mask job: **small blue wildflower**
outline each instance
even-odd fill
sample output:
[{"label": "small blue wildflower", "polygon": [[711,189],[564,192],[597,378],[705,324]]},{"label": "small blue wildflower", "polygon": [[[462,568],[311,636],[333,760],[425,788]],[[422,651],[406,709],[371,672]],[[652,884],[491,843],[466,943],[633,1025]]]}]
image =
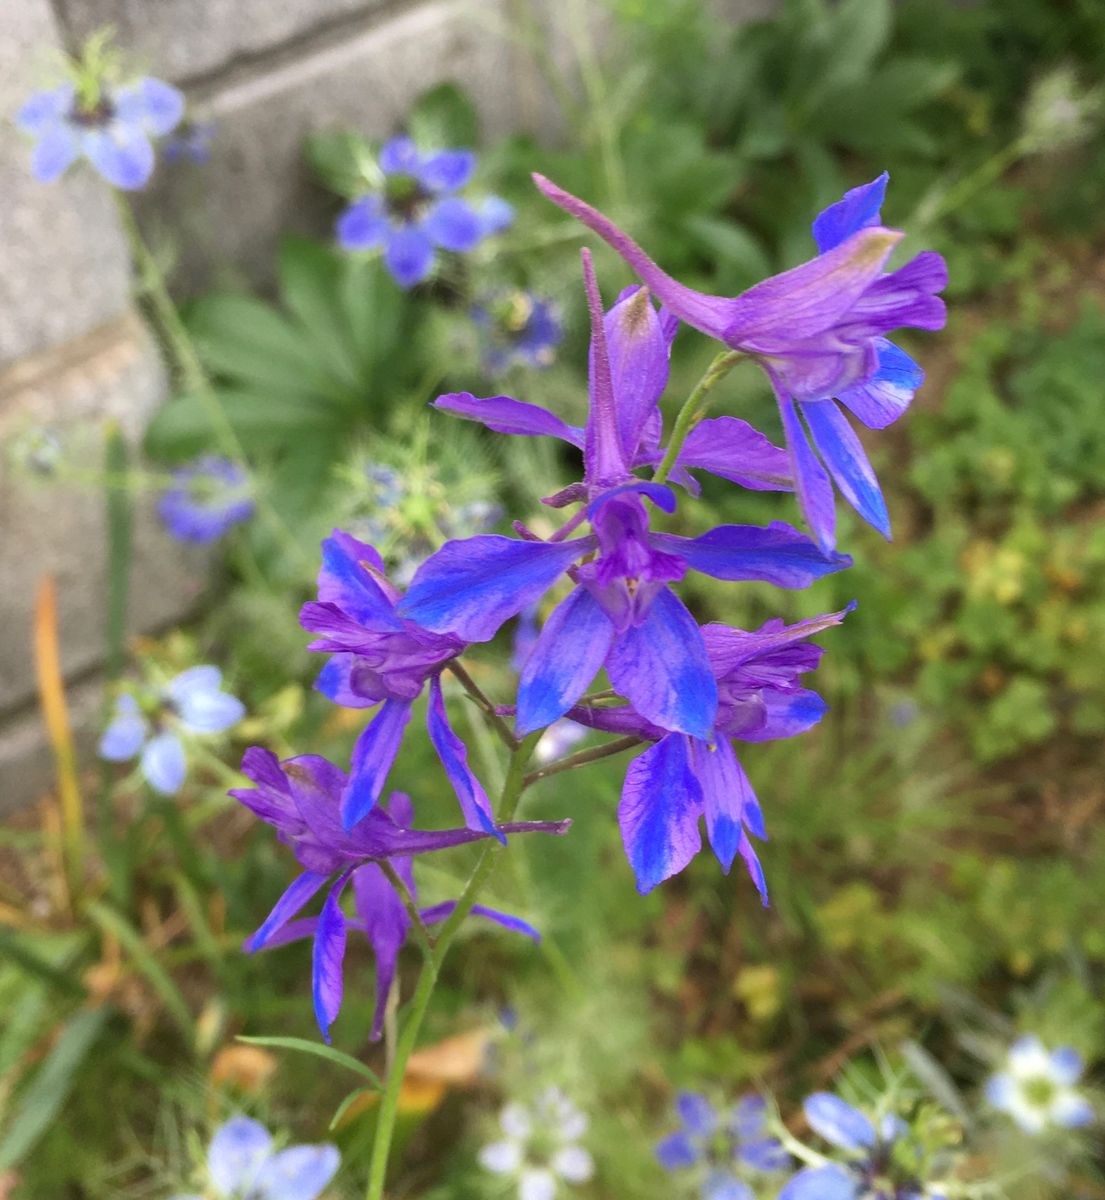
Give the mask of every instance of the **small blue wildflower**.
[{"label": "small blue wildflower", "polygon": [[945,1200],[943,1194],[930,1190],[920,1176],[924,1155],[904,1122],[891,1114],[883,1118],[877,1129],[865,1114],[835,1095],[828,1093],[816,1093],[807,1098],[803,1107],[807,1122],[813,1131],[843,1154],[844,1161],[804,1168],[790,1179],[779,1194],[778,1200]]},{"label": "small blue wildflower", "polygon": [[207,544],[216,540],[235,524],[248,520],[254,512],[254,502],[250,494],[249,478],[242,467],[228,459],[212,455],[206,455],[172,473],[172,484],[160,497],[158,512],[169,533],[179,541]]},{"label": "small blue wildflower", "polygon": [[1049,1052],[1037,1036],[1028,1035],[1017,1040],[1009,1050],[1004,1070],[990,1077],[985,1088],[986,1099],[994,1108],[1005,1113],[1026,1133],[1037,1135],[1051,1128],[1079,1128],[1090,1124],[1095,1116],[1089,1101],[1075,1087],[1082,1075],[1083,1065],[1079,1054],[1068,1046]]},{"label": "small blue wildflower", "polygon": [[382,190],[359,197],[340,214],[335,230],[341,247],[352,252],[383,248],[385,265],[400,287],[409,288],[429,277],[438,249],[459,253],[471,252],[479,242],[509,225],[514,214],[506,202],[492,196],[476,207],[456,194],[470,181],[476,165],[475,153],[456,148],[423,155],[409,137],[396,137],[387,142],[380,151],[379,166],[384,178]]},{"label": "small blue wildflower", "polygon": [[32,173],[39,182],[47,183],[56,180],[80,158],[85,158],[108,184],[126,190],[140,190],[148,181],[156,164],[152,139],[167,135],[179,124],[184,112],[184,98],[178,90],[156,78],[144,77],[117,89],[100,84],[91,103],[82,101],[75,84],[69,83],[33,94],[15,117],[18,126],[37,140],[32,155]]},{"label": "small blue wildflower", "polygon": [[719,1112],[704,1095],[683,1091],[677,1096],[675,1108],[682,1128],[661,1141],[655,1149],[660,1166],[669,1171],[695,1170],[704,1172],[701,1190],[702,1200],[753,1200],[754,1192],[737,1174],[747,1169],[762,1172],[787,1170],[791,1160],[778,1140],[768,1135],[766,1128],[767,1104],[761,1097],[746,1095],[728,1112]]},{"label": "small blue wildflower", "polygon": [[563,338],[563,325],[553,304],[531,292],[517,290],[486,297],[471,308],[471,317],[481,334],[483,365],[489,374],[498,374],[515,364],[538,369],[548,367],[554,361],[555,349]]},{"label": "small blue wildflower", "polygon": [[161,794],[172,795],[179,791],[185,779],[187,764],[185,745],[177,731],[200,736],[220,733],[237,723],[245,714],[244,705],[235,697],[221,690],[221,674],[217,667],[206,665],[191,668],[175,676],[156,697],[151,697],[148,707],[157,710],[151,721],[133,694],[123,694],[118,697],[113,716],[99,743],[99,756],[109,761],[126,761],[140,755],[140,770],[150,785]]},{"label": "small blue wildflower", "polygon": [[501,1139],[484,1146],[477,1155],[480,1165],[494,1174],[509,1178],[515,1183],[517,1200],[555,1200],[561,1184],[574,1185],[588,1183],[594,1176],[594,1165],[591,1153],[580,1143],[588,1128],[588,1119],[558,1087],[549,1087],[540,1094],[531,1106],[511,1101],[500,1112]]},{"label": "small blue wildflower", "polygon": [[178,1195],[172,1200],[316,1200],[334,1177],[340,1165],[340,1152],[331,1144],[297,1145],[276,1152],[271,1134],[258,1122],[243,1116],[236,1116],[224,1123],[215,1133],[208,1150],[206,1165],[211,1191],[206,1196]]},{"label": "small blue wildflower", "polygon": [[208,121],[186,121],[178,129],[175,134],[167,139],[163,147],[163,159],[169,163],[177,163],[187,161],[200,165],[207,163],[211,156],[211,147],[215,132],[215,123]]}]

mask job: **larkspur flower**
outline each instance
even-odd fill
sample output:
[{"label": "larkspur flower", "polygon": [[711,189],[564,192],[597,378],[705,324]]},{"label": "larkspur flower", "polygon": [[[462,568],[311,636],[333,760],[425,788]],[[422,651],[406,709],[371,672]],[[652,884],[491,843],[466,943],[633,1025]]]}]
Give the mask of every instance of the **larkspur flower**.
[{"label": "larkspur flower", "polygon": [[563,326],[555,307],[551,302],[531,292],[516,290],[487,296],[471,308],[471,317],[480,332],[483,345],[482,359],[485,370],[491,374],[498,374],[515,365],[538,369],[550,366],[554,359],[556,349],[563,337]]},{"label": "larkspur flower", "polygon": [[161,794],[172,795],[179,791],[185,779],[187,767],[186,737],[223,733],[243,718],[246,710],[241,701],[221,689],[221,672],[215,666],[203,665],[190,668],[177,675],[159,691],[143,697],[144,705],[132,694],[124,693],[117,698],[113,716],[99,743],[99,756],[109,761],[128,761],[140,755],[139,769],[151,786]]},{"label": "larkspur flower", "polygon": [[[835,547],[835,511],[830,473],[842,495],[863,518],[889,537],[889,521],[874,472],[837,399],[868,427],[883,428],[901,415],[924,378],[918,365],[883,336],[904,326],[930,330],[942,328],[947,314],[937,294],[948,282],[943,258],[925,251],[894,272],[883,269],[903,234],[881,226],[879,215],[888,177],[884,175],[852,192],[820,214],[812,226],[819,251],[816,259],[760,283],[735,298],[717,297],[691,290],[661,270],[634,241],[598,211],[538,174],[534,178],[541,192],[606,240],[676,317],[761,363],[775,390],[788,446],[791,473],[804,515],[826,551]],[[825,466],[813,453],[799,417],[801,411]]]},{"label": "larkspur flower", "polygon": [[169,533],[179,541],[206,544],[217,540],[233,526],[249,519],[255,511],[248,476],[241,466],[226,458],[212,455],[206,455],[172,472],[172,484],[161,495],[158,508],[159,514]]},{"label": "larkspur flower", "polygon": [[243,1116],[236,1116],[224,1123],[214,1134],[207,1153],[206,1168],[211,1190],[203,1195],[176,1196],[172,1200],[316,1200],[334,1177],[340,1165],[340,1152],[331,1144],[297,1145],[276,1151],[272,1136],[259,1122]]},{"label": "larkspur flower", "polygon": [[923,1155],[905,1123],[893,1115],[886,1115],[876,1127],[864,1113],[831,1093],[816,1093],[806,1099],[803,1109],[810,1128],[843,1155],[844,1161],[804,1168],[789,1180],[779,1194],[778,1200],[946,1200],[942,1193],[930,1189],[918,1175],[923,1165]]},{"label": "larkspur flower", "polygon": [[589,1182],[595,1173],[591,1155],[580,1143],[588,1128],[588,1119],[559,1088],[551,1087],[541,1093],[531,1106],[513,1102],[504,1106],[499,1116],[503,1138],[482,1148],[477,1159],[486,1170],[516,1181],[518,1200],[554,1200],[561,1184],[575,1185]]},{"label": "larkspur flower", "polygon": [[750,836],[766,840],[765,823],[757,797],[733,747],[733,740],[756,742],[796,736],[819,722],[827,707],[819,695],[801,685],[800,677],[816,668],[824,651],[807,639],[842,621],[851,608],[786,626],[776,618],[753,633],[713,623],[702,628],[702,637],[719,699],[715,724],[706,738],[673,733],[644,718],[633,707],[605,708],[577,705],[568,711],[576,722],[608,732],[637,735],[656,743],[628,765],[618,812],[624,847],[642,894],[682,870],[701,851],[700,821],[704,816],[710,845],[726,874],[739,853],[766,905],[767,891],[763,872]]},{"label": "larkspur flower", "polygon": [[[376,1006],[371,1036],[378,1039],[399,953],[412,925],[407,909],[378,863],[388,861],[414,901],[417,895],[413,875],[413,856],[517,832],[564,833],[571,822],[520,822],[494,826],[491,832],[466,829],[419,831],[409,828],[414,812],[408,796],[392,792],[389,806],[376,805],[351,829],[343,823],[341,808],[349,777],[326,759],[311,754],[280,761],[271,752],[255,746],[244,753],[241,770],[256,785],[229,793],[276,830],[279,839],[291,847],[302,870],[243,948],[250,953],[306,937],[313,937],[312,986],[315,1014],[325,1040],[343,1002],[342,966],[348,928],[364,932],[376,957]],[[472,912],[536,939],[537,931],[519,919],[477,905]],[[318,917],[293,919],[320,889],[331,884]],[[446,919],[456,906],[449,902],[420,910],[426,924]],[[341,908],[342,893],[351,882],[358,916],[350,921]]]},{"label": "larkspur flower", "polygon": [[384,177],[382,190],[359,197],[340,214],[335,228],[340,246],[349,251],[383,249],[385,266],[398,284],[407,289],[426,279],[432,270],[438,249],[460,253],[472,251],[484,238],[507,227],[514,216],[508,204],[496,197],[487,198],[477,207],[456,194],[469,183],[476,166],[476,154],[466,149],[449,149],[423,155],[409,137],[393,137],[380,151],[379,167]]},{"label": "larkspur flower", "polygon": [[299,616],[302,627],[319,635],[307,649],[331,655],[315,686],[336,704],[356,708],[380,706],[354,746],[351,774],[341,802],[341,819],[348,830],[375,806],[400,746],[414,701],[428,682],[427,730],[471,828],[494,833],[491,805],[484,788],[467,762],[467,749],[449,724],[441,684],[441,671],[465,649],[463,639],[429,630],[397,613],[401,594],[385,576],[382,559],[374,548],[337,529],[322,545],[323,556],[318,581],[318,600],[304,605]]},{"label": "larkspur flower", "polygon": [[1027,1035],[1017,1040],[1009,1050],[1004,1070],[991,1076],[986,1085],[985,1094],[990,1105],[1006,1114],[1026,1133],[1037,1135],[1054,1128],[1078,1128],[1090,1124],[1095,1116],[1088,1099],[1075,1088],[1083,1072],[1082,1060],[1074,1048],[1062,1047],[1050,1052],[1037,1036]]},{"label": "larkspur flower", "polygon": [[153,139],[167,135],[178,125],[184,113],[184,98],[178,90],[156,78],[142,77],[120,88],[101,84],[90,103],[83,102],[77,86],[69,83],[33,94],[16,116],[16,124],[36,140],[32,156],[32,174],[43,184],[56,180],[82,156],[110,184],[124,190],[140,190],[148,181],[156,164]]},{"label": "larkspur flower", "polygon": [[721,1113],[704,1095],[683,1091],[677,1096],[675,1108],[682,1128],[663,1139],[656,1147],[657,1160],[665,1170],[673,1172],[692,1170],[702,1175],[701,1200],[754,1200],[754,1191],[741,1176],[749,1171],[769,1173],[788,1169],[791,1160],[778,1140],[769,1135],[766,1128],[767,1104],[762,1098],[752,1095],[745,1096],[729,1110]]},{"label": "larkspur flower", "polygon": [[[437,406],[480,421],[498,432],[555,435],[583,448],[584,480],[551,498],[556,506],[582,500],[585,506],[548,541],[515,539],[491,535],[449,542],[420,567],[398,612],[424,628],[471,642],[490,641],[504,622],[535,603],[566,573],[576,586],[551,614],[522,670],[517,717],[518,733],[534,732],[563,716],[603,666],[616,689],[653,725],[709,740],[717,713],[717,691],[697,624],[670,586],[692,569],[724,580],[758,580],[796,589],[851,563],[845,555],[825,555],[814,542],[788,525],[718,527],[695,539],[651,532],[644,498],[670,514],[677,503],[671,488],[635,479],[631,466],[659,458],[658,401],[666,380],[669,336],[644,293],[628,296],[604,319],[587,252],[584,261],[592,320],[591,403],[586,430],[574,430],[543,409],[502,396],[480,401],[469,395],[442,396]],[[780,487],[779,479],[766,482],[759,469],[782,454],[743,422],[722,417],[709,469],[732,478],[756,475],[752,486]],[[589,535],[567,538],[586,518],[593,527]],[[682,466],[705,464],[680,456]]]}]

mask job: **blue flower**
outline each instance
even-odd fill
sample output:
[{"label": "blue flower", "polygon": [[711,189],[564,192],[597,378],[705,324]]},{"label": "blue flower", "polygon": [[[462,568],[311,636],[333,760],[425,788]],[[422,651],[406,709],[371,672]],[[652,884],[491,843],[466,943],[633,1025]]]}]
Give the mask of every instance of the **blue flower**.
[{"label": "blue flower", "polygon": [[1082,1075],[1083,1065],[1079,1054],[1068,1046],[1049,1052],[1037,1036],[1027,1035],[1017,1040],[1009,1050],[1004,1070],[990,1077],[986,1085],[986,1098],[994,1108],[1007,1114],[1026,1133],[1037,1135],[1051,1128],[1078,1128],[1090,1124],[1095,1116],[1089,1101],[1074,1088]]},{"label": "blue flower", "polygon": [[248,520],[255,511],[248,476],[242,467],[228,459],[211,455],[206,455],[172,473],[172,485],[163,492],[159,502],[159,514],[170,534],[179,541],[207,544],[216,540],[235,524]]},{"label": "blue flower", "polygon": [[212,144],[215,132],[215,123],[208,121],[186,121],[165,143],[163,149],[163,157],[166,162],[175,163],[185,161],[189,161],[195,164],[204,164],[210,161]]},{"label": "blue flower", "polygon": [[32,154],[32,173],[39,182],[53,182],[83,156],[110,185],[127,190],[141,189],[148,181],[156,164],[152,139],[167,135],[179,124],[184,112],[184,98],[178,90],[155,78],[143,77],[127,85],[113,89],[101,84],[93,107],[82,106],[76,86],[70,83],[32,95],[17,115],[16,124],[37,140]]},{"label": "blue flower", "polygon": [[702,1200],[753,1200],[753,1190],[736,1174],[747,1169],[763,1172],[786,1170],[790,1164],[789,1157],[778,1140],[769,1136],[766,1129],[767,1105],[761,1097],[746,1095],[728,1112],[721,1113],[701,1094],[681,1091],[676,1100],[676,1112],[683,1127],[656,1145],[656,1156],[661,1166],[667,1171],[704,1170],[701,1192]]},{"label": "blue flower", "polygon": [[481,333],[483,365],[489,374],[498,374],[515,364],[538,369],[548,367],[554,359],[554,352],[563,337],[563,327],[554,305],[531,292],[517,290],[486,297],[471,308],[471,318]]},{"label": "blue flower", "polygon": [[126,761],[140,755],[140,770],[150,785],[161,794],[172,795],[179,791],[185,779],[187,764],[185,745],[177,731],[200,736],[220,733],[237,723],[245,714],[244,705],[235,697],[221,690],[221,673],[215,666],[197,666],[177,674],[150,703],[157,711],[151,723],[133,695],[123,694],[118,697],[113,716],[99,743],[99,756],[109,761]]},{"label": "blue flower", "polygon": [[[243,756],[242,771],[256,786],[229,793],[276,830],[279,839],[292,848],[302,870],[243,948],[250,953],[307,937],[313,937],[313,993],[316,1018],[325,1039],[329,1042],[329,1029],[341,1008],[343,993],[342,967],[348,927],[364,932],[373,950],[377,969],[376,1004],[371,1037],[378,1039],[400,952],[412,923],[405,904],[378,863],[388,860],[413,901],[417,896],[413,874],[414,855],[426,853],[512,832],[564,833],[571,822],[530,822],[493,826],[490,832],[466,829],[417,831],[410,828],[414,810],[407,795],[395,791],[387,806],[377,804],[351,829],[342,822],[342,798],[348,782],[346,774],[320,756],[306,755],[279,762],[271,752],[254,746]],[[477,905],[470,911],[537,940],[537,931],[520,919]],[[334,880],[318,917],[293,920],[302,908],[329,881]],[[447,919],[456,904],[447,902],[419,910],[426,925]],[[348,921],[341,907],[342,894],[351,881],[355,895],[356,921]]]},{"label": "blue flower", "polygon": [[409,288],[425,279],[432,270],[438,249],[460,253],[472,251],[480,241],[510,224],[514,214],[505,201],[490,196],[478,208],[456,194],[470,182],[477,161],[473,152],[456,148],[423,155],[409,137],[396,137],[387,142],[380,151],[379,166],[384,178],[382,190],[359,197],[340,214],[335,230],[341,247],[352,252],[383,248],[385,265],[400,287]]},{"label": "blue flower", "polygon": [[[270,1133],[258,1122],[243,1116],[236,1116],[227,1121],[215,1132],[208,1150],[206,1166],[212,1192],[207,1200],[316,1200],[334,1177],[340,1164],[340,1152],[331,1144],[299,1145],[276,1151]],[[205,1200],[203,1196],[177,1196],[173,1200]]]},{"label": "blue flower", "polygon": [[888,1115],[876,1127],[864,1113],[833,1094],[817,1093],[807,1098],[803,1107],[807,1122],[813,1131],[843,1154],[843,1161],[803,1169],[790,1179],[779,1194],[778,1200],[945,1200],[942,1194],[930,1190],[919,1176],[924,1162],[921,1147],[911,1138],[908,1126],[896,1116]]}]

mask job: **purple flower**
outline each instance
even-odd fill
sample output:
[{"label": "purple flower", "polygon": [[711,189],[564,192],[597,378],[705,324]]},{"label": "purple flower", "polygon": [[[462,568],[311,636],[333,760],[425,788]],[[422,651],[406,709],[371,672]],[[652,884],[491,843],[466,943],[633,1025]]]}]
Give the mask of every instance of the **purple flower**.
[{"label": "purple flower", "polygon": [[32,174],[43,184],[56,180],[77,160],[83,156],[108,183],[125,190],[139,190],[148,182],[156,161],[151,139],[169,134],[183,118],[184,99],[180,91],[152,77],[145,77],[113,90],[102,84],[92,106],[82,104],[76,87],[70,83],[32,95],[15,118],[18,126],[37,140],[32,155]]},{"label": "purple flower", "polygon": [[778,1200],[944,1200],[942,1195],[929,1190],[920,1177],[923,1161],[922,1149],[911,1138],[908,1126],[896,1116],[888,1115],[876,1127],[865,1114],[833,1094],[817,1093],[807,1098],[803,1106],[808,1125],[823,1139],[842,1152],[845,1161],[803,1169],[790,1179],[779,1194]]},{"label": "purple flower", "polygon": [[789,1167],[790,1159],[778,1140],[768,1135],[766,1129],[767,1105],[761,1097],[746,1095],[728,1112],[720,1113],[704,1095],[683,1091],[676,1098],[676,1112],[682,1127],[661,1141],[655,1149],[658,1162],[666,1171],[705,1170],[701,1190],[702,1200],[754,1200],[754,1192],[736,1173],[748,1169],[761,1172],[781,1171]]},{"label": "purple flower", "polygon": [[755,633],[713,624],[702,628],[702,637],[718,698],[715,722],[705,737],[672,732],[634,708],[601,708],[578,705],[568,712],[573,721],[610,732],[635,734],[656,741],[627,769],[618,816],[627,857],[635,873],[639,891],[645,893],[686,867],[702,848],[698,822],[704,816],[710,845],[726,874],[739,853],[766,905],[767,895],[763,872],[749,835],[765,840],[766,830],[758,801],[733,747],[733,740],[756,742],[795,736],[819,722],[827,706],[818,694],[800,685],[800,676],[816,668],[824,650],[805,639],[842,621],[852,606],[840,612],[816,617],[788,627],[778,620],[769,621]]},{"label": "purple flower", "polygon": [[[351,829],[342,820],[342,799],[349,781],[345,773],[324,758],[307,754],[280,762],[270,751],[254,747],[246,751],[241,770],[256,786],[229,793],[275,829],[280,840],[291,847],[303,871],[282,895],[265,921],[244,945],[248,953],[313,936],[313,993],[315,1014],[325,1039],[340,1009],[343,991],[342,968],[348,927],[365,933],[377,962],[376,1007],[371,1036],[378,1039],[399,953],[412,924],[406,907],[378,863],[387,860],[414,899],[413,856],[476,841],[491,835],[487,832],[465,829],[420,832],[409,828],[414,813],[408,796],[392,792],[389,808],[377,804]],[[492,827],[499,837],[516,832],[564,833],[571,822],[521,822]],[[478,906],[471,911],[533,938],[538,936],[528,923]],[[306,903],[327,883],[331,883],[318,917],[294,919]],[[431,923],[446,919],[456,906],[451,902],[421,910],[422,921]],[[352,881],[357,917],[349,921],[340,906],[342,893]]]},{"label": "purple flower", "polygon": [[158,508],[159,514],[169,533],[179,541],[207,544],[217,540],[234,525],[249,519],[255,511],[248,476],[242,467],[228,459],[211,455],[206,455],[172,473],[173,484],[162,493]]},{"label": "purple flower", "polygon": [[555,349],[563,338],[563,326],[553,304],[532,293],[517,290],[486,297],[471,308],[471,318],[482,334],[484,367],[489,374],[500,374],[514,364],[537,369],[548,367],[553,362]]},{"label": "purple flower", "polygon": [[830,478],[810,447],[794,404],[799,406],[822,458],[842,494],[862,517],[888,536],[890,527],[876,479],[860,443],[832,396],[837,398],[867,425],[880,429],[901,415],[924,376],[913,361],[883,336],[902,326],[938,330],[945,322],[945,306],[936,294],[947,284],[947,270],[941,255],[925,251],[892,273],[883,269],[902,235],[878,224],[887,178],[885,174],[824,211],[813,224],[819,257],[728,299],[690,290],[662,271],[636,243],[599,212],[541,176],[534,176],[538,187],[549,198],[603,237],[628,263],[676,317],[755,359],[764,367],[776,392],[788,445],[790,469],[804,514],[825,550],[835,547],[835,515]]},{"label": "purple flower", "polygon": [[196,122],[187,120],[177,131],[175,135],[168,139],[163,148],[163,156],[166,162],[174,163],[188,161],[198,165],[206,164],[211,158],[211,147],[215,133],[215,123],[208,121]]},{"label": "purple flower", "polygon": [[385,179],[381,191],[362,196],[349,205],[338,218],[336,232],[340,245],[351,252],[383,248],[386,267],[401,288],[410,288],[430,275],[438,249],[460,253],[471,252],[482,239],[508,226],[514,214],[506,202],[491,196],[478,208],[456,194],[471,180],[477,158],[470,150],[452,149],[422,155],[410,138],[396,137],[384,144],[378,162]]},{"label": "purple flower", "polygon": [[[227,1121],[215,1132],[208,1150],[206,1167],[215,1200],[316,1200],[334,1177],[340,1165],[340,1154],[336,1146],[328,1144],[291,1146],[279,1151],[275,1150],[272,1136],[260,1123],[244,1116],[236,1116]],[[203,1200],[193,1196],[178,1196],[173,1200]]]},{"label": "purple flower", "polygon": [[[614,687],[654,726],[710,739],[717,714],[717,692],[698,625],[669,586],[691,569],[725,580],[760,580],[795,589],[850,564],[846,556],[824,554],[812,541],[788,525],[719,527],[695,539],[651,532],[645,498],[666,512],[674,511],[675,497],[670,488],[636,480],[631,467],[659,457],[658,401],[666,380],[670,335],[640,288],[604,318],[587,253],[584,257],[592,319],[591,406],[585,430],[572,429],[546,410],[502,396],[482,401],[466,395],[443,396],[436,405],[476,419],[500,432],[555,435],[583,448],[584,479],[549,501],[558,505],[585,500],[585,505],[549,542],[485,536],[449,542],[420,567],[398,612],[427,629],[471,642],[490,640],[505,621],[537,602],[564,573],[577,585],[551,614],[522,669],[516,726],[522,735],[548,725],[566,713],[604,666]],[[723,459],[730,479],[780,453],[742,422],[732,420],[728,450],[725,430],[717,430],[714,464]],[[593,532],[570,540],[565,537],[586,519]]]},{"label": "purple flower", "polygon": [[245,717],[245,707],[237,698],[221,690],[221,674],[217,667],[206,665],[191,668],[174,677],[147,707],[157,707],[157,714],[149,720],[133,695],[123,694],[117,698],[113,717],[99,743],[99,756],[109,761],[126,761],[140,755],[140,770],[151,786],[162,795],[176,794],[184,782],[187,766],[186,749],[178,730],[191,735],[213,735],[224,731]]},{"label": "purple flower", "polygon": [[351,828],[374,808],[400,746],[413,703],[428,681],[430,689],[426,728],[459,801],[468,827],[495,834],[490,800],[468,763],[466,747],[449,725],[440,680],[442,668],[465,649],[465,641],[451,634],[431,631],[396,611],[401,594],[385,576],[383,563],[376,549],[337,529],[322,545],[323,559],[318,579],[318,601],[305,604],[299,617],[303,628],[320,635],[307,648],[332,655],[315,684],[330,700],[345,707],[381,706],[355,744],[350,777],[342,798],[341,815],[346,828]]}]

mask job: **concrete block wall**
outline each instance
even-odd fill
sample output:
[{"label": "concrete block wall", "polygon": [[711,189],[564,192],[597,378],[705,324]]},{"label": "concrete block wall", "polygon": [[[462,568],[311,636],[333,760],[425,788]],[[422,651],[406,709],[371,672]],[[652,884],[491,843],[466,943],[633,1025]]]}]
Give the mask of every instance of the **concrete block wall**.
[{"label": "concrete block wall", "polygon": [[[511,20],[524,4],[554,61],[571,63],[564,27],[569,8],[585,4],[601,28],[603,0],[10,0],[0,5],[0,432],[0,442],[31,425],[52,425],[87,448],[99,443],[105,418],[114,416],[136,440],[149,414],[166,397],[167,381],[156,347],[131,308],[128,254],[109,190],[84,170],[46,188],[29,178],[27,146],[8,120],[29,92],[46,82],[51,52],[76,46],[106,24],[138,68],[182,86],[195,113],[216,123],[212,161],[201,169],[162,166],[138,201],[140,221],[154,237],[168,232],[179,255],[179,282],[191,291],[227,277],[266,278],[280,234],[290,231],[324,232],[333,204],[311,183],[302,161],[303,138],[313,130],[350,125],[378,138],[397,130],[416,95],[442,81],[455,81],[474,97],[488,139],[521,127],[547,137],[558,129],[555,105]],[[95,726],[95,674],[102,637],[103,554],[102,499],[96,492],[32,488],[5,468],[0,460],[0,811],[33,798],[49,782],[49,762],[34,710],[31,615],[36,581],[48,570],[58,578],[64,665],[74,685],[73,701],[89,738]],[[167,538],[146,505],[139,517],[131,621],[134,632],[164,627],[190,609],[202,589],[204,562]],[[707,0],[725,18],[761,15],[775,0]]]}]

